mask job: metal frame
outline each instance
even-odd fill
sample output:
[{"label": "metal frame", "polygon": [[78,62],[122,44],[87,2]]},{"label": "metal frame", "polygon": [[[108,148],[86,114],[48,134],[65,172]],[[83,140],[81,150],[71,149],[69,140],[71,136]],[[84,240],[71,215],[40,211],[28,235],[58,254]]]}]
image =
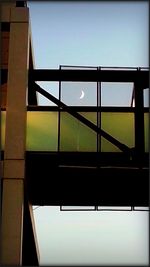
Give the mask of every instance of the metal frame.
[{"label": "metal frame", "polygon": [[[134,113],[134,108],[132,107],[125,107],[111,106],[113,107],[106,106],[102,106],[102,107],[97,109],[97,107],[95,106],[69,106],[69,110],[70,109],[76,112],[97,112],[97,110],[103,112],[109,112],[130,113],[130,112]],[[29,105],[28,107],[27,105],[27,110],[30,111],[49,111],[59,111],[59,110],[58,106],[39,106]],[[149,112],[149,107],[144,107],[143,109],[144,113],[147,112]],[[67,111],[67,108],[63,107],[63,110],[60,111],[64,112]],[[4,108],[3,110],[5,110]]]},{"label": "metal frame", "polygon": [[149,212],[150,210],[150,209],[145,209],[145,206],[144,209],[137,209],[136,207],[132,206],[131,205],[130,209],[120,208],[116,209],[112,207],[113,208],[98,208],[101,206],[91,206],[95,208],[91,209],[93,208],[90,209],[89,207],[89,209],[85,208],[72,208],[66,209],[61,207],[66,207],[64,206],[60,206],[60,211],[66,211],[64,212],[69,211],[67,212],[75,211],[79,211],[77,212],[82,211],[103,211],[101,212],[106,211],[112,211],[110,212],[115,211],[115,212],[119,211],[117,212],[126,211],[145,211]]},{"label": "metal frame", "polygon": [[[92,204],[96,205],[100,204],[105,206],[112,205],[125,206],[142,205],[147,206],[148,200],[148,191],[147,187],[148,181],[148,153],[142,153],[143,161],[139,160],[143,146],[142,143],[138,144],[139,136],[136,132],[139,130],[138,125],[142,125],[143,122],[144,112],[148,112],[149,108],[143,107],[143,101],[141,101],[141,95],[143,95],[143,89],[149,87],[149,71],[144,69],[130,68],[124,69],[118,68],[112,69],[103,67],[96,70],[94,66],[94,70],[84,69],[80,70],[76,69],[40,70],[29,70],[29,85],[28,92],[34,93],[38,92],[57,105],[52,107],[38,107],[34,101],[29,103],[28,110],[47,111],[55,111],[59,113],[63,112],[67,112],[75,118],[85,124],[85,125],[117,146],[125,153],[111,153],[97,152],[93,154],[86,152],[84,154],[79,152],[64,152],[60,151],[58,143],[58,151],[44,152],[31,152],[26,153],[27,165],[27,171],[30,200],[35,205],[70,205],[85,205],[87,206]],[[59,100],[47,92],[36,83],[36,81],[59,81],[61,91],[61,82],[66,81],[76,82],[77,81],[86,82],[91,81],[97,82],[100,87],[100,82],[132,82],[137,88],[135,105],[138,106],[140,102],[140,111],[134,107],[100,107],[98,105],[94,107],[82,106],[68,106],[63,103],[60,98],[60,90],[59,93]],[[136,148],[130,148],[119,142],[102,130],[100,126],[94,124],[79,114],[80,111],[84,111],[104,112],[132,112],[135,116],[135,128]],[[91,189],[89,183],[86,188],[87,189],[85,196],[82,196],[83,182],[86,176],[91,180],[94,174],[94,183],[101,177],[101,186],[110,191],[107,195],[101,191],[100,199],[97,199],[97,195],[89,200],[86,195]],[[58,176],[61,189],[60,195],[56,195],[56,192],[51,192],[49,196],[47,175],[52,169],[56,176]],[[74,194],[71,197],[66,191],[68,176],[72,176],[73,181],[80,184],[78,200]],[[40,180],[40,175],[44,175],[45,183],[42,194]],[[51,182],[54,188],[57,187],[58,181],[52,178]],[[60,137],[60,120],[58,123],[58,141]],[[89,172],[88,166],[95,166],[94,170]],[[139,199],[140,190],[143,190],[144,196]],[[79,163],[85,168],[78,168],[79,161],[82,157],[82,162]],[[118,190],[123,190],[123,196],[119,195]],[[34,187],[35,178],[37,183],[37,191]],[[47,166],[50,159],[52,163],[51,167]],[[108,179],[111,175],[114,177],[113,181]],[[137,179],[130,179],[135,175]],[[119,182],[122,175],[123,181]],[[100,192],[95,187],[96,193]],[[74,190],[78,190],[76,184]],[[62,182],[62,175],[65,175]],[[132,196],[133,187],[135,190]],[[114,190],[114,196],[111,190]],[[126,195],[126,189],[129,195]],[[97,124],[99,122],[97,116]],[[125,179],[127,174],[127,182]],[[33,178],[31,182],[30,176]],[[36,178],[39,177],[38,182]],[[84,178],[80,180],[81,176]],[[141,177],[143,179],[141,184]],[[110,182],[109,186],[106,185]],[[32,167],[30,163],[32,161]]]},{"label": "metal frame", "polygon": [[59,69],[38,69],[30,70],[29,73],[29,80],[36,81],[89,81],[114,82],[132,82],[134,83],[137,79],[138,78],[142,83],[142,88],[145,88],[149,86],[149,71],[142,68],[139,68],[135,70],[128,68],[126,70],[116,69],[107,69],[104,67],[97,70],[82,69],[78,70],[77,69],[73,70],[74,69],[69,70]]},{"label": "metal frame", "polygon": [[78,113],[74,111],[68,106],[66,105],[62,102],[53,96],[38,85],[39,84],[34,83],[34,89],[41,94],[51,101],[52,101],[56,104],[61,108],[65,108],[67,112],[77,119],[79,120],[87,126],[97,133],[99,132],[101,135],[102,136],[110,142],[114,144],[116,146],[122,151],[126,153],[131,156],[132,156],[132,151],[129,147],[122,143],[112,136],[100,128],[84,117]]},{"label": "metal frame", "polygon": [[[149,73],[148,68],[120,67],[98,67],[95,69],[97,67],[84,66],[64,66],[60,66],[58,70],[54,69],[48,70],[30,70],[29,75],[29,96],[30,94],[34,95],[36,91],[37,91],[53,102],[58,105],[59,109],[58,130],[58,150],[59,152],[60,138],[60,111],[65,110],[97,133],[97,135],[101,134],[105,138],[121,149],[122,151],[130,153],[134,157],[135,155],[140,163],[143,158],[144,148],[144,117],[143,94],[143,89],[149,87]],[[70,107],[61,102],[61,81],[94,81],[98,83],[97,88],[97,94],[98,94],[100,85],[100,92],[101,90],[100,82],[133,82],[134,86],[135,103],[135,107],[132,107],[135,114],[135,149],[134,151],[130,149],[126,146],[106,133],[101,129],[100,121],[102,121],[98,117],[99,111],[101,115],[102,108],[100,104],[98,98],[101,97],[97,95],[97,128],[96,126],[82,116],[76,112]],[[59,81],[59,100],[54,97],[48,93],[35,83],[35,81]],[[71,68],[71,69],[62,69],[62,67]],[[99,151],[99,144],[97,148]],[[80,68],[78,69],[73,69],[73,68]],[[97,136],[97,142],[99,139]],[[100,105],[100,110],[99,107],[99,103]],[[91,69],[88,68],[95,68]]]}]

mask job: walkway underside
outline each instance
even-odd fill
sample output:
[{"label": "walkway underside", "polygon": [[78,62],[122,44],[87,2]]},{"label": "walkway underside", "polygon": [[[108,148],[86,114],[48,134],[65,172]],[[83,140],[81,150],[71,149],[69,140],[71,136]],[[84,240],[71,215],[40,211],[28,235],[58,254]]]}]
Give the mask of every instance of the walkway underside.
[{"label": "walkway underside", "polygon": [[33,205],[81,205],[117,206],[149,206],[149,182],[148,159],[148,154],[145,153],[145,157],[142,166],[137,166],[135,162],[126,157],[125,153],[91,153],[77,152],[73,153],[67,152],[55,153],[33,152],[26,152],[26,177],[29,199]]}]

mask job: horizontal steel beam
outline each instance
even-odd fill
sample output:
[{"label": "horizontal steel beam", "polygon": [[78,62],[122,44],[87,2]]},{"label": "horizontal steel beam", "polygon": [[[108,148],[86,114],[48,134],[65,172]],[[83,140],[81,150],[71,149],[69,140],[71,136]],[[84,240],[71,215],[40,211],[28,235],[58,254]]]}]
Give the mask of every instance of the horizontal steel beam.
[{"label": "horizontal steel beam", "polygon": [[[106,112],[129,113],[134,113],[135,109],[134,107],[130,107],[124,106],[123,107],[117,106],[103,106],[99,107],[95,106],[69,106],[69,109],[78,112]],[[59,107],[57,106],[42,106],[28,105],[27,107],[27,111],[44,111],[50,111],[48,112],[54,111],[58,112],[59,111]],[[149,109],[148,107],[144,107],[143,110],[144,113],[149,113]],[[63,111],[62,109],[61,112],[66,111],[67,111],[67,108],[63,107]]]},{"label": "horizontal steel beam", "polygon": [[142,84],[143,88],[145,88],[149,86],[149,71],[147,70],[141,70],[143,71],[135,70],[105,70],[101,69],[95,70],[70,70],[50,69],[35,69],[29,71],[29,80],[36,81],[83,81],[95,82],[99,81],[104,82],[135,82],[138,78]]},{"label": "horizontal steel beam", "polygon": [[[126,160],[123,153],[117,153],[102,155],[98,159],[96,153],[90,155],[79,153],[76,156],[71,153],[64,155],[56,154],[40,153],[26,153],[26,179],[29,199],[33,205],[71,205],[90,206],[94,205],[107,206],[148,206],[149,200],[149,177],[148,173],[149,173],[148,167],[140,169]],[[99,159],[101,167],[99,168],[94,165],[97,160],[97,164]],[[91,158],[92,160],[93,168],[89,168],[88,162],[91,166]],[[80,165],[84,164],[84,166],[76,166],[79,162],[79,156],[80,158]],[[59,163],[65,164],[65,167],[60,167]],[[104,156],[106,161],[101,164],[101,160],[104,161]],[[73,163],[74,166],[67,165]],[[120,166],[118,165],[120,160]]]}]

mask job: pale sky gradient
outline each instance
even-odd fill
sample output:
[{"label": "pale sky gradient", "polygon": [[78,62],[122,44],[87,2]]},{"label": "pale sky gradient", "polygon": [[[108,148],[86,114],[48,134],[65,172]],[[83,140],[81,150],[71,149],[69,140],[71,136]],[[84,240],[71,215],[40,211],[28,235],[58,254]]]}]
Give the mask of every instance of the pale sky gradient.
[{"label": "pale sky gradient", "polygon": [[[78,2],[50,1],[29,2],[32,34],[35,63],[35,68],[59,68],[59,65],[97,66],[148,67],[148,1],[113,1],[109,2],[97,1]],[[86,264],[97,265],[147,265],[149,252],[148,241],[148,212],[92,212],[60,212],[58,207],[40,207],[34,211],[39,244],[41,257],[41,265]],[[58,98],[58,85],[55,83],[43,83],[43,87]],[[49,103],[41,97],[39,100],[40,105]],[[104,104],[107,104],[107,96]]]},{"label": "pale sky gradient", "polygon": [[[77,4],[75,1],[38,1],[40,2],[32,1],[29,3],[30,9],[31,21],[35,63],[35,68],[59,68],[59,65],[92,66],[141,67],[148,67],[148,1],[124,1],[111,2],[107,1],[91,1],[83,2],[79,0]],[[129,98],[131,98],[131,86],[124,84],[121,88],[128,88],[128,95],[122,89],[123,95],[118,98],[118,103],[113,89],[112,93],[113,97],[108,98],[104,96],[104,105],[109,105],[108,99],[112,99],[113,104],[121,103],[123,105],[129,105]],[[41,82],[40,84],[49,92],[58,98],[58,83],[53,83]],[[48,100],[40,95],[39,100],[39,104],[44,105],[51,105]],[[122,100],[124,98],[124,104]]]}]

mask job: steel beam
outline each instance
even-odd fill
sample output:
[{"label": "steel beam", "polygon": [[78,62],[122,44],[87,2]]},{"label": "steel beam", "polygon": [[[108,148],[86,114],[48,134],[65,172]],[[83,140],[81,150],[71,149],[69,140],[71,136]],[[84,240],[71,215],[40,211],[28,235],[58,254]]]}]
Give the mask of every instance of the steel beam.
[{"label": "steel beam", "polygon": [[113,70],[109,70],[103,69],[93,70],[89,69],[85,70],[80,70],[76,69],[76,70],[71,69],[67,70],[59,69],[35,69],[29,71],[29,80],[36,81],[72,81],[77,82],[81,81],[86,82],[84,81],[92,82],[96,81],[95,82],[99,81],[102,82],[134,82],[137,80],[137,76],[142,82],[142,87],[144,88],[148,87],[149,83],[149,71],[147,70],[143,70],[139,71],[135,70],[117,70],[119,69]]},{"label": "steel beam", "polygon": [[[99,167],[98,169],[97,153],[78,152],[70,153],[68,152],[56,153],[28,152],[26,158],[26,165],[27,183],[29,198],[33,205],[59,205],[90,206],[94,205],[107,206],[149,206],[149,176],[148,163],[141,169],[137,166],[135,162],[131,162],[125,158],[123,153],[99,153]],[[147,163],[148,161],[148,154],[147,156]]]}]

